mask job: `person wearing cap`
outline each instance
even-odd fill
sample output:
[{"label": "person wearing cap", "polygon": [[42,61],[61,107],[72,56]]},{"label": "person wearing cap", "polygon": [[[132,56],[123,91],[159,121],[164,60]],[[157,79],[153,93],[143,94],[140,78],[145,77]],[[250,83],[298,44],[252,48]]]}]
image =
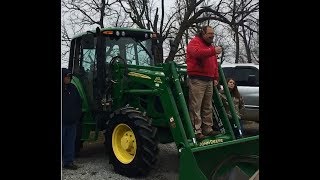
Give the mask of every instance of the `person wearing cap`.
[{"label": "person wearing cap", "polygon": [[81,118],[82,112],[82,104],[80,95],[75,85],[71,83],[72,75],[71,71],[65,68],[62,68],[62,152],[63,168],[66,169],[77,170],[78,166],[74,164],[75,150],[76,132],[77,124]]}]

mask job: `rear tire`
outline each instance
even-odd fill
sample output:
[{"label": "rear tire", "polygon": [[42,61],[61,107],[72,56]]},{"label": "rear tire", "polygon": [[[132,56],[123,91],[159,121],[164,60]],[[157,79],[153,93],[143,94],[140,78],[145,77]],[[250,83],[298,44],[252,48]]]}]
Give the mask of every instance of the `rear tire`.
[{"label": "rear tire", "polygon": [[156,139],[156,128],[151,126],[151,121],[139,111],[138,111],[131,107],[126,107],[117,110],[110,115],[110,120],[107,126],[106,136],[107,152],[109,152],[110,162],[113,166],[115,171],[119,174],[130,177],[145,176],[150,170],[157,159],[156,157],[158,153],[158,143]]}]

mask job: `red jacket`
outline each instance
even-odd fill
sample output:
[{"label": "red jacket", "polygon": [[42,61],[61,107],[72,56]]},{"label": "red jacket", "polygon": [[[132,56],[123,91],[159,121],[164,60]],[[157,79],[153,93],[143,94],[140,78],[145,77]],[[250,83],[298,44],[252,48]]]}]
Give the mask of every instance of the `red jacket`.
[{"label": "red jacket", "polygon": [[218,71],[218,64],[215,49],[213,45],[208,46],[200,37],[196,36],[189,42],[189,43],[187,47],[186,64],[187,62],[187,71],[188,75],[202,76],[211,77],[215,80],[218,80],[219,76]]}]

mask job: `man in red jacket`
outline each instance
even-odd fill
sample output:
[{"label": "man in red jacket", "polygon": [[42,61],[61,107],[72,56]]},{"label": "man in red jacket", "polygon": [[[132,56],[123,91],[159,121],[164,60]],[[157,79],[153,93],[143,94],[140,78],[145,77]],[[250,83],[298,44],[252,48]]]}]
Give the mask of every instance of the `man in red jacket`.
[{"label": "man in red jacket", "polygon": [[221,53],[222,48],[218,46],[216,47],[212,45],[213,42],[214,32],[213,28],[209,26],[203,26],[200,31],[189,43],[187,47],[187,53],[186,57],[187,67],[187,71],[189,79],[189,111],[191,120],[195,130],[196,137],[199,141],[208,136],[216,135],[220,133],[213,130],[212,107],[213,86],[217,86],[219,76],[218,72],[218,68],[217,55]]}]

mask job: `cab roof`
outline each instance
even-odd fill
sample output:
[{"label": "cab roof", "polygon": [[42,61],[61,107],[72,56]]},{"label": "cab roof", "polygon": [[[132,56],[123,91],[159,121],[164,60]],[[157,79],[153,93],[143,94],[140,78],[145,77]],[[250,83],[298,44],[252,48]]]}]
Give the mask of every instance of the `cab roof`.
[{"label": "cab roof", "polygon": [[[146,29],[134,28],[118,27],[106,27],[108,28],[103,28],[99,31],[132,31],[144,33],[153,33],[153,31]],[[92,33],[96,33],[96,30],[89,30],[91,31],[87,31],[82,33],[77,34],[71,38],[73,39],[83,36],[83,35],[89,33],[87,32]]]}]

